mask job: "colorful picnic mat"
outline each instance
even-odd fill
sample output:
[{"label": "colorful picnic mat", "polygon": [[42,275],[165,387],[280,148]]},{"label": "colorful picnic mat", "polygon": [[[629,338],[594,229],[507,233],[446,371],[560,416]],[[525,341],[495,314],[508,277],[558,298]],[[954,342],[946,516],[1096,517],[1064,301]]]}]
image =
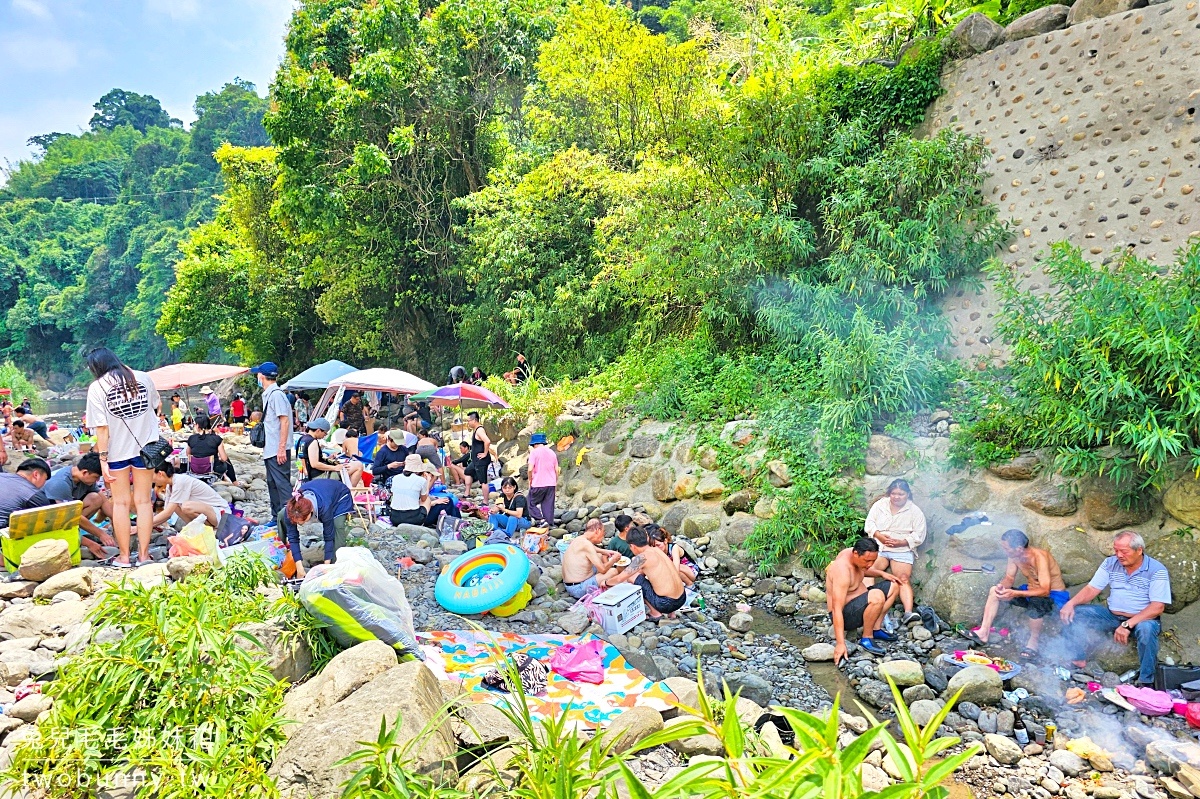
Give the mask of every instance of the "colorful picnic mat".
[{"label": "colorful picnic mat", "polygon": [[[643,705],[663,712],[672,707],[677,698],[664,683],[649,680],[629,664],[614,646],[605,643],[604,656],[605,680],[598,684],[572,681],[550,671],[546,692],[540,695],[527,697],[530,712],[536,722],[557,713],[565,713],[577,728],[600,729],[627,708]],[[557,648],[568,642],[582,644],[594,636],[519,635],[511,633],[460,631],[418,632],[417,637],[426,656],[425,663],[439,679],[460,682],[466,690],[470,701],[506,707],[512,695],[482,686],[482,676],[496,667],[496,647],[505,655],[523,653],[548,665]]]}]

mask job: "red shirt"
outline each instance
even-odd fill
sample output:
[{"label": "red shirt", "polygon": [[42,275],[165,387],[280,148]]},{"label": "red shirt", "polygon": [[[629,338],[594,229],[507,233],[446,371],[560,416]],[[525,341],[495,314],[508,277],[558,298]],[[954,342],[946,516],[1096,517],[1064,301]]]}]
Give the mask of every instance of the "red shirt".
[{"label": "red shirt", "polygon": [[241,399],[235,399],[231,405],[232,415],[241,417],[245,415],[245,402]]}]

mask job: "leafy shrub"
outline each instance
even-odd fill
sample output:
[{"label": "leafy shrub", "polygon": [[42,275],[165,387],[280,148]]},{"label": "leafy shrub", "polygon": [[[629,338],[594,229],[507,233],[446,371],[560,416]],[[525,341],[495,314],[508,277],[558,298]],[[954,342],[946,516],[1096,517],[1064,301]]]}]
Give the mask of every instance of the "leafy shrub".
[{"label": "leafy shrub", "polygon": [[979,419],[970,425],[959,451],[972,448],[986,457],[988,441],[1002,447],[1005,436],[1028,446],[1047,447],[1056,453],[1056,468],[1075,475],[1106,473],[1118,483],[1129,482],[1142,490],[1165,485],[1177,460],[1200,472],[1200,435],[1194,422],[1200,413],[1200,242],[1193,242],[1168,272],[1129,253],[1101,266],[1088,261],[1079,249],[1065,243],[1056,244],[1041,265],[1051,285],[1048,293],[1025,292],[1013,267],[997,263],[988,269],[996,281],[1003,302],[997,331],[1012,347],[1013,357],[1007,369],[1011,395],[1006,402],[990,403]]},{"label": "leafy shrub", "polygon": [[40,406],[38,389],[18,367],[11,361],[0,362],[0,388],[7,388],[11,390],[11,395],[3,399],[9,399],[15,404],[25,397],[30,398],[35,410]]},{"label": "leafy shrub", "polygon": [[143,795],[166,797],[272,797],[276,790],[266,771],[284,740],[277,714],[286,685],[276,682],[259,651],[242,646],[247,635],[233,629],[241,623],[264,621],[277,615],[272,603],[258,588],[276,579],[259,558],[243,557],[210,572],[197,571],[184,582],[148,588],[134,582],[109,588],[89,617],[96,629],[119,628],[124,634],[118,641],[92,644],[72,658],[45,690],[56,700],[48,718],[39,725],[40,735],[17,749],[11,766],[1,776],[12,784],[54,786],[54,797],[89,799],[104,785],[122,785],[136,771],[144,771]]}]

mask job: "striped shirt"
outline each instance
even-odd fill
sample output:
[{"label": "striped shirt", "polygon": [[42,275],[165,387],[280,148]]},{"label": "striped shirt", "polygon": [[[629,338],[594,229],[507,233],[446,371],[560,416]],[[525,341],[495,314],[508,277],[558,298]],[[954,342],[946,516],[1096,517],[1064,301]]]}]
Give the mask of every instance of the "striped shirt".
[{"label": "striped shirt", "polygon": [[1132,574],[1128,573],[1115,556],[1109,556],[1099,567],[1088,585],[1097,590],[1110,589],[1108,604],[1109,610],[1116,614],[1135,615],[1141,612],[1152,602],[1171,603],[1172,599],[1168,570],[1162,563],[1148,556],[1143,556],[1143,562]]}]

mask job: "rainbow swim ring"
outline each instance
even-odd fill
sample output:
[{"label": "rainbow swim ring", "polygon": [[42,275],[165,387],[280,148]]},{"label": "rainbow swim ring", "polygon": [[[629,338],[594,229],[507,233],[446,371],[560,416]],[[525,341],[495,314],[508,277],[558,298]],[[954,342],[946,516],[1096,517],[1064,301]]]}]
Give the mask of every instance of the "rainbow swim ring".
[{"label": "rainbow swim ring", "polygon": [[515,545],[495,544],[477,548],[460,555],[440,574],[435,586],[435,600],[450,612],[464,615],[484,613],[514,600],[527,584],[530,566],[527,554]]}]

